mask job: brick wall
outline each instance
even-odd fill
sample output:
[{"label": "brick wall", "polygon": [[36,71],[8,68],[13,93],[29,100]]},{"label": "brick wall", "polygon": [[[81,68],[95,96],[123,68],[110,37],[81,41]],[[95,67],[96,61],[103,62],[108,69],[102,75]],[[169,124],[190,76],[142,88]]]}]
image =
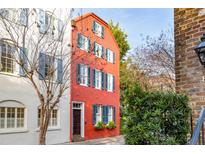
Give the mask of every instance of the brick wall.
[{"label": "brick wall", "polygon": [[204,9],[175,9],[174,11],[175,41],[175,49],[176,59],[175,63],[176,67],[176,91],[186,93],[190,98],[190,105],[194,111],[192,112],[194,121],[198,118],[199,113],[202,106],[205,106],[205,79],[204,81],[205,73],[205,68],[201,65],[197,56],[193,48],[200,42],[200,39],[205,31],[205,13],[203,13]]}]

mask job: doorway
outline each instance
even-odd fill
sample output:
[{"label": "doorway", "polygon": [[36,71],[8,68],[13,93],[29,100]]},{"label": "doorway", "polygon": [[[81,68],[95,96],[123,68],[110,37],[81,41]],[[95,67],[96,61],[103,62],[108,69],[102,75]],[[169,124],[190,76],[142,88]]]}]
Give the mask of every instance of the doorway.
[{"label": "doorway", "polygon": [[73,102],[72,107],[72,118],[73,116],[72,121],[73,131],[72,136],[73,134],[73,140],[74,142],[79,141],[85,140],[84,139],[84,103],[77,102]]}]

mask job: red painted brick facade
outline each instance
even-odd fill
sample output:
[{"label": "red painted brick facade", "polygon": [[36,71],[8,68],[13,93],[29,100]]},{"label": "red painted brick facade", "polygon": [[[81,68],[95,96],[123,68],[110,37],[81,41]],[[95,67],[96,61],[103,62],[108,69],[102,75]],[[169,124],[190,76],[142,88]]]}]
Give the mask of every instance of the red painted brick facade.
[{"label": "red painted brick facade", "polygon": [[[92,13],[83,15],[75,20],[75,25],[72,31],[72,52],[73,52],[72,56],[71,73],[72,71],[71,80],[71,103],[74,101],[84,102],[85,112],[84,120],[85,126],[85,130],[84,128],[85,133],[84,138],[85,140],[97,138],[100,138],[119,135],[120,126],[120,122],[119,109],[120,103],[119,68],[119,60],[120,56],[119,53],[119,49],[107,23],[105,22],[94,14]],[[96,69],[101,70],[106,73],[112,73],[115,77],[115,88],[114,92],[108,92],[105,90],[100,90],[96,89],[91,86],[89,87],[81,86],[77,84],[77,64],[81,64],[79,63],[89,65],[91,69],[95,68]],[[105,129],[101,130],[96,130],[92,122],[92,104],[110,105],[116,107],[116,128],[112,130]],[[93,53],[93,43],[94,41],[104,46],[104,49],[108,48],[115,52],[115,63],[113,64],[108,62],[104,59],[96,57]],[[79,32],[89,38],[91,43],[91,52],[89,53],[79,49],[77,46],[77,35]],[[94,19],[96,21],[104,27],[104,40],[93,33],[92,28],[93,23]],[[71,124],[71,142],[72,140],[72,103],[71,106],[71,120],[70,118]],[[92,72],[91,70],[91,85],[92,83]]]}]

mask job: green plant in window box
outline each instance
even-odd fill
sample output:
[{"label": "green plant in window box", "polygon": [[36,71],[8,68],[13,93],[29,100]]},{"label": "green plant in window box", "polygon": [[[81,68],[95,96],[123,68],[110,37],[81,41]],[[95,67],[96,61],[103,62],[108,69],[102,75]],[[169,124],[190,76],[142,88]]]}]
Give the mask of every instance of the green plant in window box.
[{"label": "green plant in window box", "polygon": [[100,130],[104,129],[104,125],[103,122],[99,121],[95,124],[94,128],[95,126],[95,129]]},{"label": "green plant in window box", "polygon": [[114,121],[110,121],[106,126],[107,129],[112,129],[116,128],[115,122]]}]

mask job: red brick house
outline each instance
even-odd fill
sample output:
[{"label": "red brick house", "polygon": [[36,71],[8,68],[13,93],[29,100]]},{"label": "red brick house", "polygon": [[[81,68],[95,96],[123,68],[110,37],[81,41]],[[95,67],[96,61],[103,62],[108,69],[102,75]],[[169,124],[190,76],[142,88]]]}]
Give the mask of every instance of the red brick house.
[{"label": "red brick house", "polygon": [[[119,48],[113,36],[109,26],[107,23],[93,13],[88,13],[73,20],[72,25],[72,48],[71,73],[71,94],[70,117],[70,135],[71,141],[95,139],[96,138],[100,138],[119,135],[120,125],[119,109],[120,103],[119,73]],[[101,130],[96,130],[95,125],[101,120],[105,125],[112,121],[114,121],[116,125],[116,128],[110,129],[105,128]]]}]

